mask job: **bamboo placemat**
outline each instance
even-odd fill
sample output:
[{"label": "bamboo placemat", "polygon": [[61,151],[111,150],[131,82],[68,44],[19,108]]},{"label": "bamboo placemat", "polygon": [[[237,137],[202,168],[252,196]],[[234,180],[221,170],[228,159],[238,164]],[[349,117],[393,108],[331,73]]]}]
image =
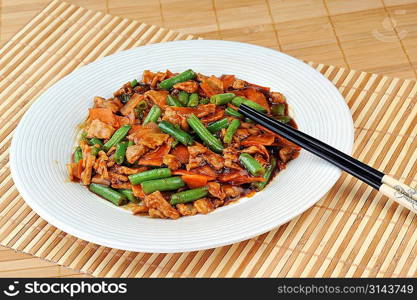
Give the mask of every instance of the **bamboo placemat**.
[{"label": "bamboo placemat", "polygon": [[[417,276],[417,236],[415,215],[348,175],[344,174],[324,198],[303,214],[277,229],[241,243],[209,250],[174,254],[146,254],[107,248],[78,239],[50,225],[39,217],[26,205],[13,184],[9,168],[8,155],[12,134],[20,118],[37,97],[55,82],[78,67],[120,50],[151,43],[194,38],[190,35],[182,35],[170,30],[96,12],[58,1],[53,1],[0,50],[1,59],[0,108],[2,125],[0,132],[0,243],[5,246],[46,259],[95,276],[132,277],[242,277],[323,276],[379,276],[383,277]],[[351,109],[355,124],[355,137],[354,156],[415,186],[417,181],[417,104],[417,85],[415,81],[392,78],[319,64],[309,63],[337,85]]]}]

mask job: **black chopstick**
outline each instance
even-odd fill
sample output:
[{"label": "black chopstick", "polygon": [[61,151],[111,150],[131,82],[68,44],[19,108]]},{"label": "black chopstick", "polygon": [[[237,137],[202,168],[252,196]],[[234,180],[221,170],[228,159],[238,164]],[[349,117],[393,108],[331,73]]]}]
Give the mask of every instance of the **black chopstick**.
[{"label": "black chopstick", "polygon": [[288,125],[273,119],[259,112],[254,109],[242,104],[239,108],[239,112],[273,132],[294,143],[304,149],[337,166],[341,169],[363,181],[376,189],[379,189],[381,184],[381,180],[384,174],[368,166],[357,160],[334,148],[308,135],[303,133]]},{"label": "black chopstick", "polygon": [[[263,126],[269,130],[277,134],[310,152],[335,165],[350,174],[392,198],[401,204],[416,212],[417,208],[416,190],[381,172],[340,151],[335,148],[288,125],[267,116],[252,108],[242,104],[238,110],[242,114]],[[404,199],[398,199],[403,197],[398,195],[399,191],[404,197]]]}]

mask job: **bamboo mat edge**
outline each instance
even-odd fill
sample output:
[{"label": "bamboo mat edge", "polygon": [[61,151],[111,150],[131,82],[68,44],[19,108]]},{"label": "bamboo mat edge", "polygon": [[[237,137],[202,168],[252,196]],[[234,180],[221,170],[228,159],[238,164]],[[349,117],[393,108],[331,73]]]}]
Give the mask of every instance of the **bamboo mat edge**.
[{"label": "bamboo mat edge", "polygon": [[[382,76],[363,72],[343,69],[344,68],[338,68],[330,66],[319,65],[312,63],[309,65],[315,66],[320,69],[322,73],[326,74],[327,70],[331,69],[332,71],[330,73],[343,73],[354,74],[351,76],[358,78],[370,78],[375,77],[382,78],[379,80],[388,82],[395,81],[402,84],[401,86],[408,82],[412,82],[415,80],[390,78],[386,76]],[[13,39],[4,45],[0,51],[2,52],[13,42],[15,38],[22,34],[20,31]],[[17,250],[23,253],[27,253],[48,261],[56,263],[56,261],[47,259],[47,258],[41,256],[35,255],[33,253]],[[93,274],[91,272],[80,270],[86,274]],[[23,28],[26,28],[32,22],[30,22]],[[11,249],[16,250],[13,248],[6,245],[5,246]],[[60,265],[66,266],[65,265],[58,262],[59,266]],[[50,3],[55,3],[58,1],[53,1]],[[298,219],[302,216],[300,216],[295,219]],[[137,22],[136,20],[131,22]],[[342,88],[348,88],[347,86]],[[43,14],[41,12],[39,15]],[[233,245],[229,247],[234,247]],[[112,251],[110,250],[109,254]],[[366,87],[366,83],[365,85],[364,87]],[[359,91],[359,86],[358,89]],[[212,250],[215,251],[217,250]]]}]

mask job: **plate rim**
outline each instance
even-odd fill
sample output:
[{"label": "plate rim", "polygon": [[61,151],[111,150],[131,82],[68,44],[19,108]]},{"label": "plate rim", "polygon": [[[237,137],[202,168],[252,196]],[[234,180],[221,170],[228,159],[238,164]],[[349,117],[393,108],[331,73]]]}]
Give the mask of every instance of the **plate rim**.
[{"label": "plate rim", "polygon": [[36,99],[26,112],[19,122],[14,132],[9,152],[10,168],[12,178],[17,189],[26,203],[37,214],[43,219],[55,227],[77,238],[93,243],[116,249],[149,253],[176,253],[202,250],[215,248],[240,242],[270,231],[295,218],[313,206],[330,190],[341,176],[342,171],[338,170],[337,174],[332,179],[328,181],[326,187],[321,189],[321,193],[318,193],[315,200],[301,205],[289,215],[278,222],[269,226],[260,227],[249,235],[234,238],[233,235],[229,240],[215,243],[210,243],[210,246],[203,245],[191,247],[181,250],[175,247],[162,249],[154,248],[145,249],[140,245],[132,245],[131,247],[121,246],[116,242],[104,239],[84,231],[79,230],[67,223],[61,221],[45,211],[37,201],[32,199],[29,191],[25,186],[21,179],[16,173],[16,164],[18,164],[15,154],[16,143],[22,129],[21,125],[34,108],[39,103],[38,99],[42,97],[46,92],[58,83],[69,78],[77,76],[78,72],[87,68],[91,68],[96,62],[110,59],[120,53],[132,52],[138,49],[158,47],[167,43],[172,44],[209,43],[238,44],[255,48],[261,48],[275,54],[281,55],[302,64],[312,70],[323,79],[327,82],[329,88],[333,89],[340,97],[339,104],[344,106],[349,122],[349,132],[346,132],[350,141],[347,149],[342,149],[342,151],[350,155],[352,153],[354,140],[354,128],[352,116],[349,108],[344,98],[334,84],[321,73],[310,65],[301,60],[279,51],[265,47],[240,42],[216,40],[189,40],[187,41],[176,41],[154,44],[131,48],[126,50],[119,51],[115,53],[98,59],[92,62],[78,68],[58,80],[41,94]]}]

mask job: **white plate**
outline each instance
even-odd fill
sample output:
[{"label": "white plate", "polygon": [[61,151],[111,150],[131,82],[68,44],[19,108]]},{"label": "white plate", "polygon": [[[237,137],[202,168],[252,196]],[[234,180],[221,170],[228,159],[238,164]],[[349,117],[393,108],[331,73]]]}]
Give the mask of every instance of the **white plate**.
[{"label": "white plate", "polygon": [[165,43],[135,48],[106,57],[75,71],[52,86],[32,105],[16,129],[10,150],[11,168],[14,181],[19,191],[29,206],[45,220],[62,230],[82,239],[109,247],[142,252],[181,252],[211,248],[238,242],[266,232],[288,221],[306,210],[321,198],[333,185],[341,174],[339,170],[305,151],[268,185],[264,191],[231,205],[217,209],[210,214],[184,217],[174,221],[154,219],[130,215],[126,210],[120,209],[93,194],[80,184],[68,182],[65,164],[69,161],[76,139],[76,126],[85,119],[94,96],[110,97],[114,91],[124,83],[135,78],[140,78],[143,70],[164,70],[168,68],[172,71],[179,72],[189,68],[204,74],[234,74],[243,79],[284,93],[293,109],[296,121],[301,130],[347,153],[351,152],[353,141],[353,125],[349,110],[338,90],[316,70],[296,59],[274,50],[247,44],[222,41],[196,40]]}]

